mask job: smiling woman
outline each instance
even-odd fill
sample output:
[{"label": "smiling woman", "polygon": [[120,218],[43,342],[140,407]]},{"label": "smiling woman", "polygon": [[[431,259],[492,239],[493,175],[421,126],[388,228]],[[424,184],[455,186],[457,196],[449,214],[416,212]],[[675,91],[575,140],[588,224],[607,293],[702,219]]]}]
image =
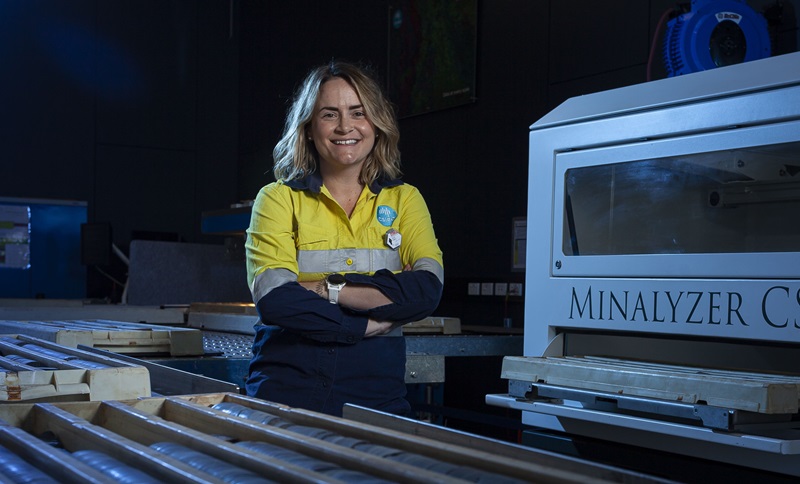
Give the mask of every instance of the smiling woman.
[{"label": "smiling woman", "polygon": [[398,132],[393,110],[376,83],[365,71],[351,64],[335,62],[313,70],[303,82],[288,113],[283,136],[274,149],[274,171],[277,181],[262,188],[255,200],[246,244],[248,281],[259,315],[247,387],[248,395],[340,416],[345,402],[399,414],[407,414],[411,408],[405,398],[405,344],[400,326],[429,316],[439,303],[443,286],[443,262],[425,201],[417,189],[400,180]]}]

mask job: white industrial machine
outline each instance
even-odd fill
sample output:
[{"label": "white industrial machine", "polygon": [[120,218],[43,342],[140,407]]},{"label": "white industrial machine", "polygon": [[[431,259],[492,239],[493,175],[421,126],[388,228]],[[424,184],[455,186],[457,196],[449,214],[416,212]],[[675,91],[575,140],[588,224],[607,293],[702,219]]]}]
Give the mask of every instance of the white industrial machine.
[{"label": "white industrial machine", "polygon": [[521,410],[526,425],[800,477],[800,120],[800,52],[569,99],[530,127],[530,141],[524,357],[505,357],[502,377],[509,380],[509,394],[487,396],[487,403]]}]

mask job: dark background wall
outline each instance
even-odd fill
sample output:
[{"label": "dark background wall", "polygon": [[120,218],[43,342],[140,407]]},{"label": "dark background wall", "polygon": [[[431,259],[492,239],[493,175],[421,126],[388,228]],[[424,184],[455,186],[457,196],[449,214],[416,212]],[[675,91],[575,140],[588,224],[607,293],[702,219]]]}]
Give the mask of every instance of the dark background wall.
[{"label": "dark background wall", "polygon": [[[89,222],[110,222],[115,243],[125,251],[132,237],[170,238],[190,242],[223,243],[222,238],[200,232],[201,213],[253,198],[260,187],[271,181],[271,151],[280,133],[287,103],[298,80],[314,65],[336,58],[366,63],[386,77],[390,0],[313,1],[213,0],[0,0],[0,143],[3,171],[0,180],[0,196],[83,200],[89,202]],[[439,315],[460,317],[465,324],[499,325],[505,315],[513,318],[515,327],[522,325],[522,297],[467,296],[467,282],[524,282],[523,274],[511,271],[511,218],[525,215],[528,171],[527,127],[568,97],[647,81],[649,49],[662,13],[677,3],[665,0],[570,1],[492,0],[478,3],[477,98],[472,104],[400,120],[405,181],[418,186],[427,199],[445,258],[447,282]],[[756,10],[770,12],[775,55],[798,50],[797,1],[749,1]],[[108,287],[90,282],[90,296],[107,297]],[[658,55],[651,70],[654,80],[665,75]]]}]

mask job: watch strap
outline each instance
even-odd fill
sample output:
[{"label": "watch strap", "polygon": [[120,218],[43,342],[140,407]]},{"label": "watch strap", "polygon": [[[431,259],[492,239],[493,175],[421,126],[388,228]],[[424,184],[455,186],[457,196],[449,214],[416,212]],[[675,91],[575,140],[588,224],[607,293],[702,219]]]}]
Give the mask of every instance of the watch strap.
[{"label": "watch strap", "polygon": [[339,294],[341,290],[342,286],[340,285],[333,285],[329,283],[328,286],[328,299],[331,304],[338,304]]}]

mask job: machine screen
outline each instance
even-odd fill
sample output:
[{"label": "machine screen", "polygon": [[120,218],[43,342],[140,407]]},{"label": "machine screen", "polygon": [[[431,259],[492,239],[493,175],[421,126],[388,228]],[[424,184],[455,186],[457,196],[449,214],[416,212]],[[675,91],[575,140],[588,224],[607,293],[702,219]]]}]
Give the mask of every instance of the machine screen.
[{"label": "machine screen", "polygon": [[564,171],[563,229],[562,250],[564,256],[587,256],[649,254],[690,254],[780,252],[796,252],[800,246],[800,225],[793,222],[800,209],[800,142],[795,141],[762,146],[576,167]]}]

